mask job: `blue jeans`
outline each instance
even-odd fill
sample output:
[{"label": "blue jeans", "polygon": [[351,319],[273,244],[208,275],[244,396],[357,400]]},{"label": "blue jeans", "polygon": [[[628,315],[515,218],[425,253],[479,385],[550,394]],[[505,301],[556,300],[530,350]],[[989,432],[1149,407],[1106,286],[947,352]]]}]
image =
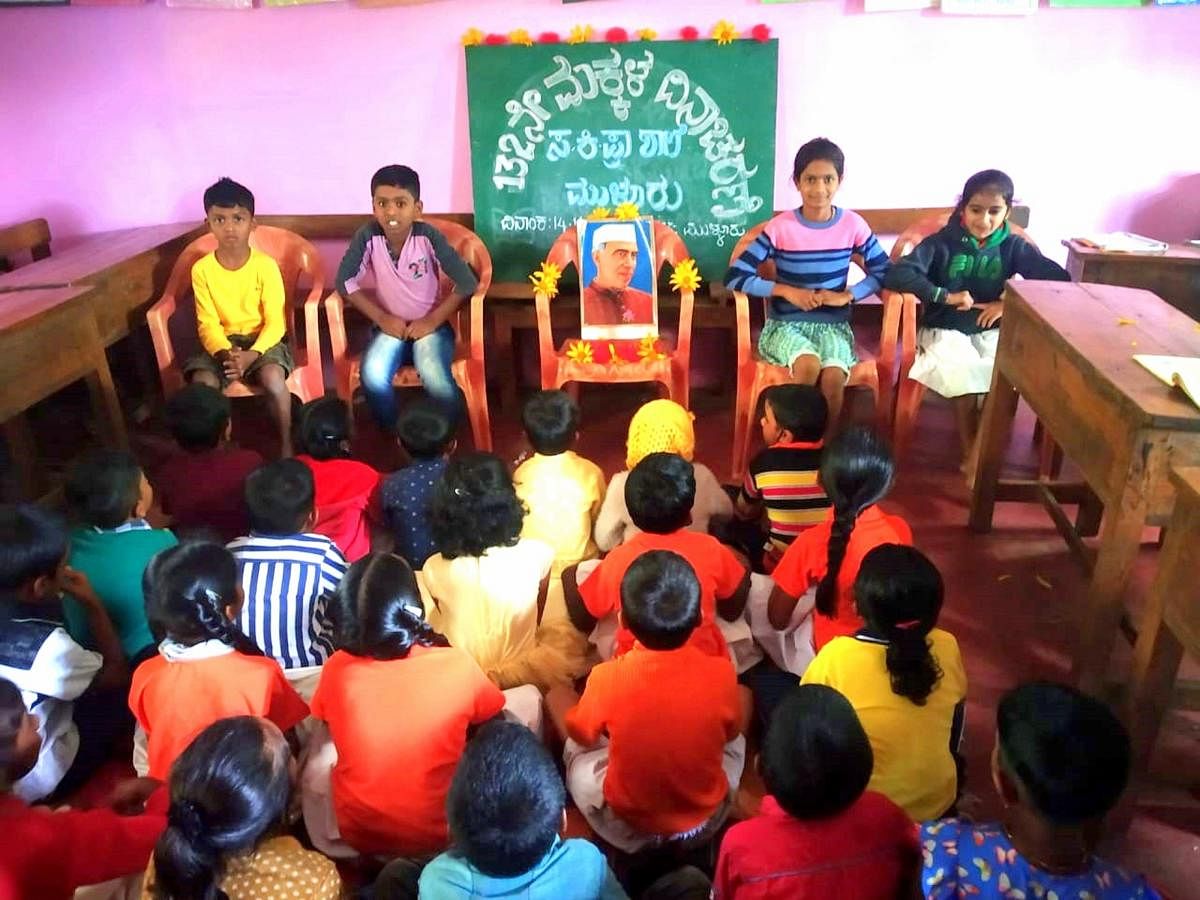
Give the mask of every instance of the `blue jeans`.
[{"label": "blue jeans", "polygon": [[408,365],[415,365],[425,391],[456,423],[463,404],[463,395],[450,373],[455,347],[455,334],[450,323],[444,323],[432,333],[415,341],[396,338],[376,328],[361,358],[360,377],[369,407],[378,424],[389,431],[394,428],[398,415],[398,407],[392,382],[397,370]]}]

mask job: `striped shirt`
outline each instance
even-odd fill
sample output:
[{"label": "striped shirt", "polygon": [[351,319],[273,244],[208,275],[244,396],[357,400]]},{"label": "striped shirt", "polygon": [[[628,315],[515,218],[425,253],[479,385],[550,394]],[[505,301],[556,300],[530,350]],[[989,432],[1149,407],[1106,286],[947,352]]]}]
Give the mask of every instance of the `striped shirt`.
[{"label": "striped shirt", "polygon": [[[777,282],[812,290],[821,289],[838,292],[846,290],[852,255],[860,255],[867,273],[866,278],[849,288],[855,303],[877,292],[890,266],[889,259],[863,218],[853,211],[835,207],[833,217],[824,223],[805,219],[799,209],[778,214],[770,220],[758,237],[731,266],[725,277],[726,288],[761,297],[773,297],[776,281],[758,276],[759,266],[769,261],[774,263]],[[822,306],[806,312],[779,297],[771,299],[769,311],[770,318],[791,321],[828,322],[850,322],[851,306]]]},{"label": "striped shirt", "polygon": [[347,569],[346,560],[333,541],[323,535],[309,534],[270,536],[253,534],[233,540],[228,546],[238,563],[240,581],[245,598],[239,621],[240,628],[267,656],[275,658],[284,669],[321,665],[333,650],[325,610],[328,596],[337,586]]},{"label": "striped shirt", "polygon": [[770,527],[770,545],[780,554],[800,533],[825,520],[830,502],[819,482],[818,473],[822,452],[822,442],[775,443],[758,453],[751,462],[742,489],[743,496],[747,501],[762,502],[766,509]]}]

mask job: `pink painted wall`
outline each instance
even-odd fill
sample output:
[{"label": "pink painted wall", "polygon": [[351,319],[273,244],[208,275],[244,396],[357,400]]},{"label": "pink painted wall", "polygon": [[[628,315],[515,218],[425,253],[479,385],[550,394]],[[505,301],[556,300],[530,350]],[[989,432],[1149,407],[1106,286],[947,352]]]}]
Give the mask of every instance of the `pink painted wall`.
[{"label": "pink painted wall", "polygon": [[370,172],[385,162],[406,161],[422,172],[427,210],[462,211],[472,207],[463,55],[458,37],[469,26],[566,30],[573,22],[658,28],[665,36],[684,23],[706,27],[725,16],[746,27],[766,21],[781,40],[777,208],[794,202],[788,163],[798,144],[819,133],[836,138],[848,155],[843,204],[877,207],[951,203],[967,174],[986,166],[1001,166],[1015,178],[1019,197],[1034,206],[1032,232],[1051,253],[1061,237],[1087,230],[1130,228],[1164,238],[1200,237],[1200,151],[1194,111],[1200,76],[1200,7],[1120,10],[1041,10],[1029,18],[956,18],[929,12],[866,14],[831,0],[771,6],[748,0],[618,0],[564,6],[557,0],[442,0],[419,6],[364,10],[345,3],[295,8],[222,11],[135,7],[20,8],[0,10],[0,223],[45,215],[57,237],[200,216],[200,193],[217,175],[230,174],[254,188],[262,212],[343,212],[367,209]]}]

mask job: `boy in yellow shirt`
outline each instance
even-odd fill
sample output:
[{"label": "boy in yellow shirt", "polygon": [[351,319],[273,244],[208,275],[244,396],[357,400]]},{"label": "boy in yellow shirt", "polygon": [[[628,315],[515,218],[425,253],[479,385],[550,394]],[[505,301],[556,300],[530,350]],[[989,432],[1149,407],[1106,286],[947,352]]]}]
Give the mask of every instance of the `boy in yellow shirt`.
[{"label": "boy in yellow shirt", "polygon": [[222,178],[205,191],[203,199],[208,225],[218,242],[217,249],[196,262],[191,272],[199,337],[204,352],[194,355],[184,365],[185,379],[221,390],[233,381],[256,382],[267,392],[280,437],[282,456],[291,456],[291,396],[285,381],[295,365],[288,344],[284,286],[279,267],[272,257],[249,246],[249,237],[254,225],[254,195],[244,186],[228,178]]}]

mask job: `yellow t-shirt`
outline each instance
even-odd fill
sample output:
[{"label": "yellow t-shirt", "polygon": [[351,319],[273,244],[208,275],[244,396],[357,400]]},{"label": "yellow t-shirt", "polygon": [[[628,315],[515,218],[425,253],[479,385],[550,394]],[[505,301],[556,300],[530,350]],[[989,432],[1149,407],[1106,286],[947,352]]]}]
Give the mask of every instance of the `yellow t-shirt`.
[{"label": "yellow t-shirt", "polygon": [[[287,898],[302,897],[312,900],[338,900],[347,895],[335,863],[316,851],[307,850],[292,836],[278,836],[265,841],[249,854],[228,860],[219,888],[232,900],[283,900]],[[154,898],[155,876],[154,865],[151,860],[143,886],[142,900]]]},{"label": "yellow t-shirt", "polygon": [[957,773],[950,746],[955,707],[965,699],[967,680],[956,639],[948,632],[935,628],[929,634],[932,650],[943,675],[922,707],[893,692],[885,662],[886,645],[868,637],[836,637],[823,647],[804,674],[801,684],[824,684],[844,694],[855,709],[872,745],[875,767],[868,788],[885,794],[918,822],[940,817],[955,800]]},{"label": "yellow t-shirt", "polygon": [[555,551],[554,576],[560,575],[562,570],[583,560],[597,557],[598,550],[592,536],[594,522],[604,499],[605,481],[602,470],[594,463],[570,451],[551,456],[536,454],[519,466],[513,475],[516,492],[528,509],[521,536],[539,540],[551,546]]},{"label": "yellow t-shirt", "polygon": [[215,252],[207,254],[194,264],[191,274],[200,342],[209,355],[232,348],[228,335],[257,335],[251,349],[261,353],[281,342],[287,333],[284,285],[278,265],[271,256],[252,248],[247,262],[237,270],[226,269],[216,259]]}]

